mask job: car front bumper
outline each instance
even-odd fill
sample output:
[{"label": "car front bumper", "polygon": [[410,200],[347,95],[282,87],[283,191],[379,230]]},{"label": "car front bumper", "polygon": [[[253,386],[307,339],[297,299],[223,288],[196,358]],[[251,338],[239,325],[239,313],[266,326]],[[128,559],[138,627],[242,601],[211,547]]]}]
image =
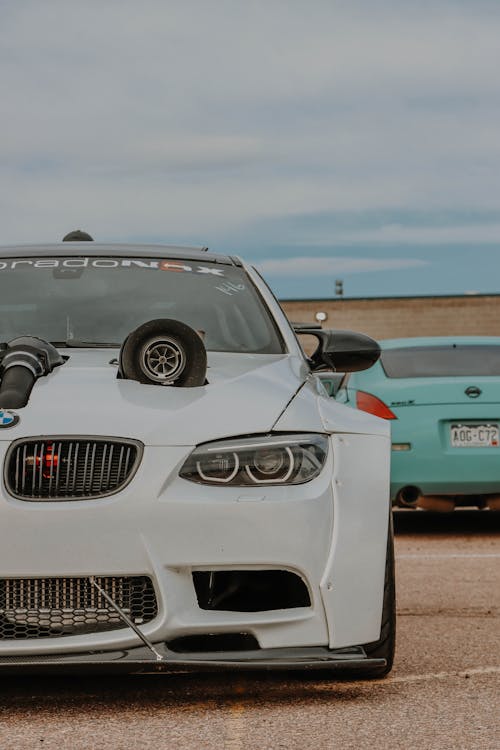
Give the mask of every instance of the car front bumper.
[{"label": "car front bumper", "polygon": [[[227,664],[225,658],[197,659],[179,655],[164,660],[177,665],[187,661],[190,669],[206,664],[239,667],[244,663],[260,664],[251,668],[279,668],[275,660],[266,661],[267,650],[323,647],[327,652],[370,642],[379,638],[382,604],[387,526],[388,486],[386,471],[388,440],[384,437],[365,435],[334,435],[325,468],[317,479],[297,487],[247,488],[209,488],[180,479],[177,474],[191,447],[146,447],[140,468],[133,480],[120,494],[93,500],[73,502],[26,502],[13,498],[2,488],[0,503],[0,569],[2,578],[73,577],[147,575],[153,580],[159,612],[152,622],[139,626],[146,637],[160,648],[178,638],[203,634],[247,633],[254,636],[260,648],[252,660],[247,653]],[[193,571],[232,569],[259,570],[269,569],[288,570],[301,577],[309,590],[311,606],[252,612],[206,610],[199,608],[193,584]],[[137,647],[138,636],[128,627],[111,631],[58,637],[0,640],[0,666],[47,666],[66,658],[66,666],[99,653],[96,662],[110,665],[121,658],[103,658],[103,654],[124,654]],[[4,453],[9,444],[0,443],[0,452]],[[364,462],[364,472],[359,471],[360,459]]]}]

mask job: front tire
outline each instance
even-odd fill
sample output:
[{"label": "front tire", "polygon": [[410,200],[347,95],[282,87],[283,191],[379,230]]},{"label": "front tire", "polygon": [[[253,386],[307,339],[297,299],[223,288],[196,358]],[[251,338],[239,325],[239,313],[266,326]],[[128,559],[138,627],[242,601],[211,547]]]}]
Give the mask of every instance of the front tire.
[{"label": "front tire", "polygon": [[389,523],[385,569],[384,590],[382,618],[380,638],[376,641],[364,645],[364,650],[369,658],[382,658],[386,660],[386,666],[369,672],[366,677],[381,677],[386,675],[392,670],[394,658],[396,635],[396,611],[395,578],[394,539],[392,510],[391,510]]}]

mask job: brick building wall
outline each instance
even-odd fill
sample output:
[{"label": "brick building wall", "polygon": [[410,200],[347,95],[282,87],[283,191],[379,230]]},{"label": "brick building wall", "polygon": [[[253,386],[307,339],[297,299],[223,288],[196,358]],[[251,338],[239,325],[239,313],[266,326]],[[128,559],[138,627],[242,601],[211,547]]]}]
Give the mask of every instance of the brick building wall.
[{"label": "brick building wall", "polygon": [[500,336],[500,295],[467,295],[463,296],[343,299],[281,300],[281,305],[292,322],[315,322],[315,312],[322,311],[328,313],[328,320],[322,325],[329,328],[348,329],[363,332],[377,339],[418,336],[449,335],[489,335]]}]

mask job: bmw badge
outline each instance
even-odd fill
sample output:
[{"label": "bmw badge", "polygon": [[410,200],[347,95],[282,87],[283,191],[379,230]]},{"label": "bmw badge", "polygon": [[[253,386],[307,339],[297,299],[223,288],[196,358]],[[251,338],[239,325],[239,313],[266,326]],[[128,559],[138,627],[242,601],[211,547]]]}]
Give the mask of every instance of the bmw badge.
[{"label": "bmw badge", "polygon": [[20,418],[18,415],[11,411],[0,409],[0,428],[7,428],[15,426],[20,420]]}]

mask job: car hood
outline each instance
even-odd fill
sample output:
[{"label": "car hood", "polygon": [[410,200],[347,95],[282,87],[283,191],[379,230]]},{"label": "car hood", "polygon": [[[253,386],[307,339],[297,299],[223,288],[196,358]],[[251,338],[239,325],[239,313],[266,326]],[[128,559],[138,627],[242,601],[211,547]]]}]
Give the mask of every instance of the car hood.
[{"label": "car hood", "polygon": [[100,435],[138,439],[147,445],[193,445],[219,438],[269,431],[306,378],[307,369],[299,358],[288,355],[209,353],[208,385],[197,388],[184,388],[143,385],[133,381],[117,379],[116,350],[69,350],[69,360],[50,374],[36,381],[27,407],[15,410],[21,419],[18,424],[0,432],[0,441],[36,435]]}]

